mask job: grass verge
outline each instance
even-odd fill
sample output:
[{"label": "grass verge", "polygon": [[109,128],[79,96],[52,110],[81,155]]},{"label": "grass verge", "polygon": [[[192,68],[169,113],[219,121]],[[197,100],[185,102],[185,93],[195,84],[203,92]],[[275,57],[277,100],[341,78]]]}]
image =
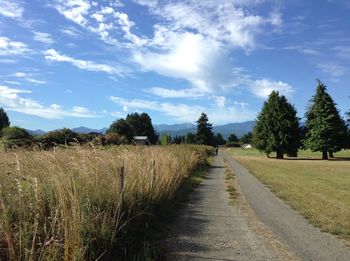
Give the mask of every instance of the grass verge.
[{"label": "grass verge", "polygon": [[[243,155],[241,157],[238,150],[232,152],[236,160],[246,167],[260,180],[265,184],[278,196],[304,216],[314,225],[320,228],[322,231],[332,233],[350,242],[350,161],[344,160],[345,161],[334,160],[326,161],[310,159],[296,160],[284,160],[268,159],[264,156],[256,155],[252,156]],[[343,152],[342,156],[347,156],[346,152]],[[310,152],[306,153],[310,156]]]},{"label": "grass verge", "polygon": [[224,158],[225,174],[226,190],[229,194],[230,204],[232,207],[235,203],[235,200],[238,196],[235,184],[235,175],[233,171],[228,165],[226,160]]}]

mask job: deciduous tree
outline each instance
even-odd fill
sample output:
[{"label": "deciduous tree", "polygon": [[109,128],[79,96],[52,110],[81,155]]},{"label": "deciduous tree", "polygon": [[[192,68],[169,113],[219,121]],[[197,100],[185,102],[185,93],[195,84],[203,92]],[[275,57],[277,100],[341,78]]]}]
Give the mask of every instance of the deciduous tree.
[{"label": "deciduous tree", "polygon": [[116,122],[112,123],[108,131],[110,133],[116,133],[127,138],[128,142],[131,142],[133,136],[147,136],[149,140],[152,144],[156,143],[158,139],[158,135],[154,129],[152,123],[150,116],[146,113],[132,113],[127,115],[126,119],[120,119]]}]

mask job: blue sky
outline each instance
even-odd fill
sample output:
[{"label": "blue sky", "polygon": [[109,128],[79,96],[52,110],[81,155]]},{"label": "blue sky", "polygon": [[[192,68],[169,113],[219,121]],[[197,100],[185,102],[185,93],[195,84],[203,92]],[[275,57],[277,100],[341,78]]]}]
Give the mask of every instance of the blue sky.
[{"label": "blue sky", "polygon": [[106,0],[0,0],[0,106],[5,108],[13,125],[34,129],[49,130],[64,127],[86,126],[93,128],[107,127],[115,120],[132,112],[147,112],[155,124],[193,122],[198,119],[201,112],[206,112],[213,125],[254,120],[269,92],[276,90],[285,95],[296,107],[300,117],[304,115],[308,102],[315,90],[317,77],[326,84],[342,115],[349,109],[350,81],[350,3],[346,0],[321,0],[317,1],[289,0],[285,1],[267,0]]}]

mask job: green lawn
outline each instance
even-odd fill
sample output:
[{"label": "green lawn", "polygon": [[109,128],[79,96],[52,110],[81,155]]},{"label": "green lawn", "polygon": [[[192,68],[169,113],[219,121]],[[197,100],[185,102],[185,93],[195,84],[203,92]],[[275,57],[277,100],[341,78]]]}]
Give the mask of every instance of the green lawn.
[{"label": "green lawn", "polygon": [[270,188],[279,197],[307,218],[313,224],[319,227],[324,231],[339,235],[341,237],[350,241],[350,151],[345,151],[335,154],[335,160],[323,161],[325,160],[316,160],[321,158],[320,153],[314,153],[307,151],[303,151],[299,152],[299,159],[295,160],[277,160],[273,158],[268,159],[265,155],[260,153],[254,149],[249,150],[247,149],[234,148],[229,150],[236,160],[237,160],[246,167],[259,179]]}]

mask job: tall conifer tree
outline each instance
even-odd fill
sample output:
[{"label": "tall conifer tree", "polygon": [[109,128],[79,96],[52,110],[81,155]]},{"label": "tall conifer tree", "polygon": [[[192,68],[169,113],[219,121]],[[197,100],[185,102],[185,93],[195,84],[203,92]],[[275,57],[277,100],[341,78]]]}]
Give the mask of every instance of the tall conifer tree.
[{"label": "tall conifer tree", "polygon": [[10,123],[9,119],[6,112],[5,112],[3,108],[0,107],[0,133],[2,129],[6,127],[9,127]]},{"label": "tall conifer tree", "polygon": [[270,95],[268,99],[264,104],[262,109],[257,118],[257,122],[253,134],[253,143],[257,149],[264,152],[268,155],[272,152],[276,152],[276,158],[281,159],[283,158],[285,153],[291,156],[296,156],[299,145],[299,120],[296,115],[296,111],[293,105],[290,104],[284,96],[279,96],[279,92],[273,91]]},{"label": "tall conifer tree", "polygon": [[317,80],[316,94],[312,98],[307,112],[306,113],[306,123],[307,131],[304,143],[305,147],[310,149],[313,151],[318,151],[322,152],[322,159],[328,159],[327,151],[330,157],[333,157],[333,153],[339,151],[346,146],[346,142],[347,131],[345,121],[340,116],[335,103],[331,97],[327,92],[327,88],[321,81]]}]

